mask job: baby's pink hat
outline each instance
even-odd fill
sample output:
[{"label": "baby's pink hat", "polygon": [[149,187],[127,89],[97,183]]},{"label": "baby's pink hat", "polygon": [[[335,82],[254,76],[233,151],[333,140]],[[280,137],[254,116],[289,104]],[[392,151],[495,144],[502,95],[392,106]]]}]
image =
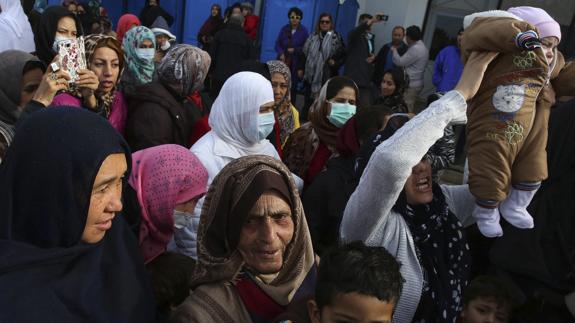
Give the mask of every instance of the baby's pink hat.
[{"label": "baby's pink hat", "polygon": [[560,25],[544,10],[539,8],[526,6],[521,6],[519,7],[513,7],[508,9],[507,11],[517,16],[527,22],[535,26],[539,31],[539,35],[541,39],[546,37],[553,36],[557,37],[560,42],[561,38],[561,34]]}]

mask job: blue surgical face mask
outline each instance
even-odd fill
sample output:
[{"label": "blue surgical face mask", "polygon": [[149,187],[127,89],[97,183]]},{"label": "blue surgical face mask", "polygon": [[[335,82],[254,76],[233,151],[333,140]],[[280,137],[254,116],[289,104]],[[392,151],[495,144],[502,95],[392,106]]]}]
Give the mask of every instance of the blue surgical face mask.
[{"label": "blue surgical face mask", "polygon": [[275,122],[274,112],[269,112],[267,113],[260,113],[258,116],[258,137],[260,141],[267,138],[267,137],[273,130],[273,129]]},{"label": "blue surgical face mask", "polygon": [[174,210],[173,214],[174,220],[174,226],[176,229],[180,229],[191,226],[189,224],[192,218],[192,214],[190,213],[177,210]]},{"label": "blue surgical face mask", "polygon": [[153,48],[136,48],[136,53],[138,57],[144,60],[149,61],[153,61],[155,54],[155,49]]},{"label": "blue surgical face mask", "polygon": [[331,106],[331,110],[330,114],[327,118],[332,124],[338,128],[341,128],[349,119],[355,115],[356,111],[356,106],[348,103],[340,103],[330,102]]}]

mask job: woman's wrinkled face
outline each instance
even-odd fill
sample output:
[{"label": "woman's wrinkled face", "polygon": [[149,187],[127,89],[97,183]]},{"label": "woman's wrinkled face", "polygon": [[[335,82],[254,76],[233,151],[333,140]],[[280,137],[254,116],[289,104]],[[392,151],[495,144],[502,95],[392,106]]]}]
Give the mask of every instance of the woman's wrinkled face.
[{"label": "woman's wrinkled face", "polygon": [[31,100],[39,86],[42,80],[43,74],[42,70],[39,68],[35,68],[30,70],[23,74],[21,81],[21,87],[19,107],[23,107]]},{"label": "woman's wrinkled face", "polygon": [[122,153],[116,153],[108,156],[102,164],[97,174],[95,179],[91,196],[89,210],[81,240],[86,243],[92,244],[101,241],[105,235],[106,231],[112,227],[112,222],[116,213],[121,211],[123,206],[121,200],[123,179],[127,169],[126,156]]},{"label": "woman's wrinkled face", "polygon": [[422,160],[417,165],[412,168],[412,172],[405,184],[404,188],[406,195],[408,205],[417,205],[430,203],[433,199],[432,184],[432,169],[428,161]]},{"label": "woman's wrinkled face", "polygon": [[380,85],[381,94],[384,98],[385,97],[393,95],[396,89],[395,81],[394,80],[391,73],[385,73]]},{"label": "woman's wrinkled face", "polygon": [[279,194],[274,191],[268,191],[261,195],[252,208],[241,229],[240,237],[238,245],[238,249],[244,260],[246,266],[250,268],[259,274],[274,274],[279,272],[283,265],[285,252],[293,237],[295,227],[290,206]]},{"label": "woman's wrinkled face", "polygon": [[55,36],[61,38],[72,39],[77,37],[77,31],[76,24],[74,19],[70,17],[62,17],[58,22]]},{"label": "woman's wrinkled face", "polygon": [[271,81],[274,95],[274,100],[276,104],[279,104],[283,98],[284,98],[287,93],[288,89],[288,84],[283,74],[279,73],[273,73],[271,77]]},{"label": "woman's wrinkled face", "polygon": [[557,38],[553,36],[549,36],[551,37],[546,37],[542,39],[542,47],[543,49],[549,65],[550,66],[553,64],[554,60],[555,50],[558,45],[559,42]]},{"label": "woman's wrinkled face", "polygon": [[90,63],[90,69],[98,76],[99,82],[99,91],[105,94],[110,93],[114,88],[118,80],[120,69],[119,59],[117,53],[113,49],[106,47],[100,47],[95,50]]}]

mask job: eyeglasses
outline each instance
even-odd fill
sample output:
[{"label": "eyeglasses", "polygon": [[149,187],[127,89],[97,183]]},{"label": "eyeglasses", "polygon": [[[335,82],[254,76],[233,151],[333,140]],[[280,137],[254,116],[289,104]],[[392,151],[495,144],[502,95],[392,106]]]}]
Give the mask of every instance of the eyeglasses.
[{"label": "eyeglasses", "polygon": [[320,24],[329,24],[332,22],[329,20],[320,20]]},{"label": "eyeglasses", "polygon": [[289,17],[290,19],[297,20],[301,20],[301,16],[299,16],[293,15]]}]

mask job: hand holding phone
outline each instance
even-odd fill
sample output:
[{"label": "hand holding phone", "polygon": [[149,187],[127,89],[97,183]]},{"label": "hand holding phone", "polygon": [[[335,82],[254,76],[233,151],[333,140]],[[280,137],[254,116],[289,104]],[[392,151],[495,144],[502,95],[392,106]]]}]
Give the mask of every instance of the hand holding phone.
[{"label": "hand holding phone", "polygon": [[378,14],[376,16],[376,20],[380,21],[384,21],[384,22],[388,21],[389,17],[388,15]]},{"label": "hand holding phone", "polygon": [[69,83],[74,83],[78,80],[79,76],[79,71],[87,68],[85,57],[85,52],[83,36],[78,38],[62,41],[58,43],[59,50],[58,54],[59,58],[60,67],[69,73],[70,77]]}]

